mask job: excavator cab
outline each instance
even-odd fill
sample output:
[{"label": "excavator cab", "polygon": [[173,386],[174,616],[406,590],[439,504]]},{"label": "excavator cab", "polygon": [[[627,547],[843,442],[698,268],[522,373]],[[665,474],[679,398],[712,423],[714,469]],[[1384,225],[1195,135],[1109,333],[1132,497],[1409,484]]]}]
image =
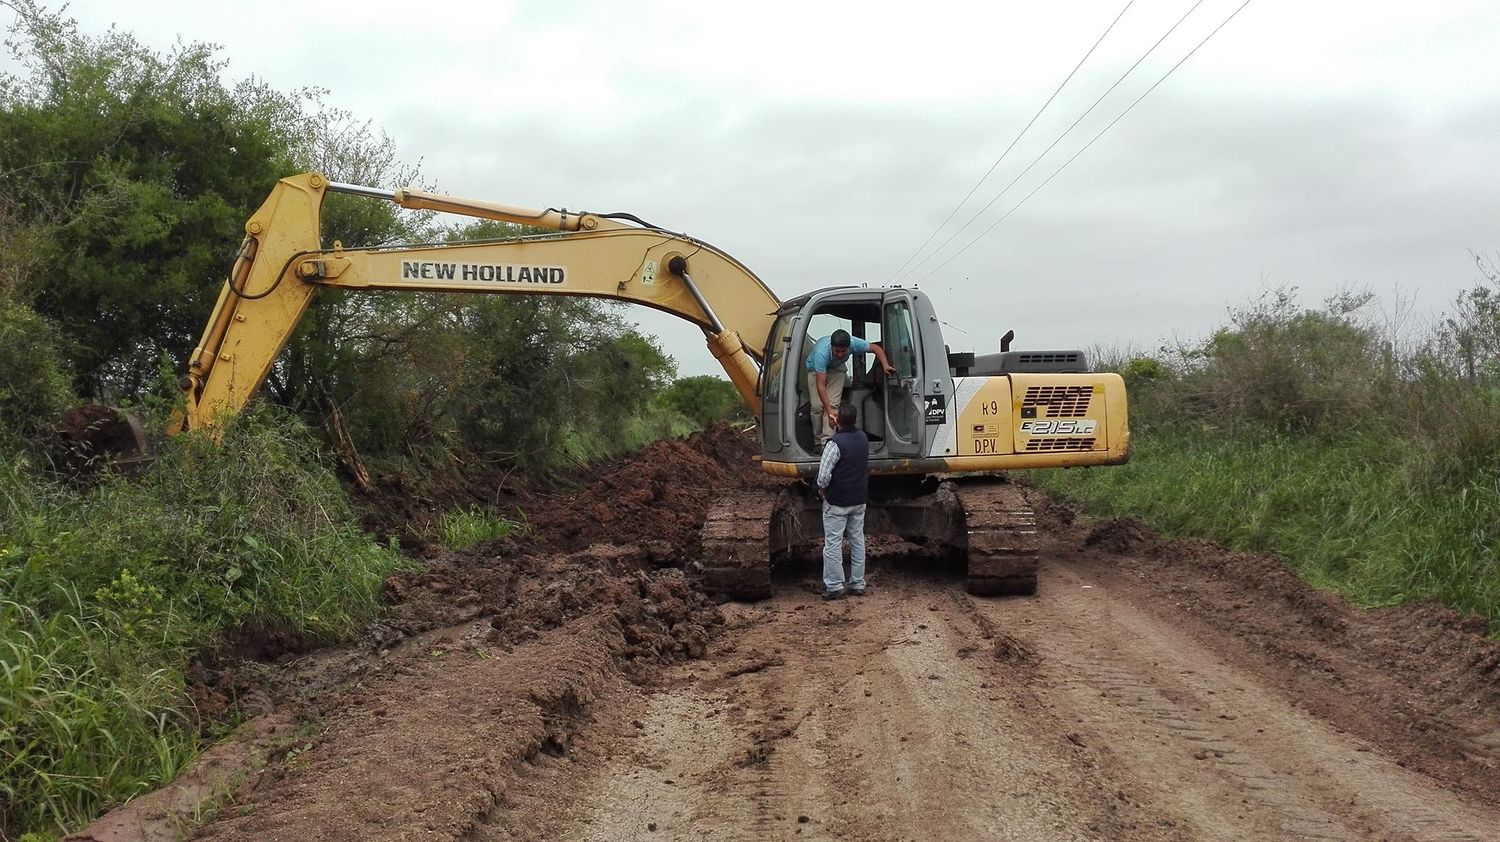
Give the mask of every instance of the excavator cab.
[{"label": "excavator cab", "polygon": [[[942,410],[952,399],[952,385],[941,335],[928,298],[918,291],[899,288],[838,287],[810,293],[788,301],[779,308],[762,357],[766,362],[760,384],[763,452],[767,460],[814,470],[819,460],[812,415],[815,399],[806,362],[815,343],[838,328],[883,348],[896,373],[886,377],[871,355],[852,355],[848,362],[842,401],[858,408],[860,425],[870,438],[872,471],[921,457],[938,434],[934,428],[947,422]],[[933,359],[939,362],[929,375]]]}]

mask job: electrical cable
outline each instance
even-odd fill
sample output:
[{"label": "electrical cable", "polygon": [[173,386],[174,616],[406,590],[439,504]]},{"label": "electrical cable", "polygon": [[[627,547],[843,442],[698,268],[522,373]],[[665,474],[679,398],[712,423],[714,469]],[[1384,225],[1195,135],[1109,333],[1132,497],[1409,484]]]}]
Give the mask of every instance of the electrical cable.
[{"label": "electrical cable", "polygon": [[940,246],[897,280],[915,272],[921,265],[935,256],[977,220],[1027,174],[1061,142],[1094,110],[1206,0],[1197,0],[1166,32],[1101,94],[1096,100],[1020,173],[967,221],[950,235]]},{"label": "electrical cable", "polygon": [[[1050,105],[1056,97],[1084,64],[1133,4],[1135,0],[1128,0],[1124,7],[1026,125],[999,157],[941,223],[928,237],[892,274],[885,283],[889,285],[940,232],[982,185]],[[921,266],[930,256],[916,263]]]},{"label": "electrical cable", "polygon": [[918,282],[924,281],[943,268],[976,243],[1007,218],[1088,149],[1193,55],[1247,6],[1253,0],[1246,0],[1233,12],[1129,106],[1056,170],[998,219],[987,227],[956,253],[922,277]]}]

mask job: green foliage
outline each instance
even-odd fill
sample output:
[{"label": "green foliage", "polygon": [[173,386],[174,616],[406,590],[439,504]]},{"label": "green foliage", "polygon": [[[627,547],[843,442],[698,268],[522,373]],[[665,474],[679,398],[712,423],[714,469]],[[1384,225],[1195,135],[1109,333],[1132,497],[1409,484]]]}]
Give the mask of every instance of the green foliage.
[{"label": "green foliage", "polygon": [[0,462],[0,678],[0,707],[7,709],[0,742],[0,800],[10,805],[0,830],[73,827],[106,806],[169,780],[197,744],[197,722],[183,691],[182,669],[195,651],[236,643],[282,648],[349,638],[376,614],[383,579],[406,563],[362,533],[342,490],[303,429],[274,411],[244,413],[225,431],[221,446],[195,434],[166,442],[145,475],[132,483],[113,476],[88,493],[50,485],[16,455]]},{"label": "green foliage", "polygon": [[110,386],[132,392],[151,376],[157,352],[190,349],[219,286],[248,212],[258,204],[268,185],[292,166],[276,127],[264,124],[219,80],[223,65],[208,45],[183,43],[167,54],[155,53],[120,30],[95,38],[80,35],[71,21],[46,12],[31,0],[14,0],[17,17],[9,47],[30,75],[6,78],[0,89],[0,188],[10,219],[50,231],[38,264],[46,267],[45,284],[37,272],[26,284],[29,301],[74,340],[71,362],[88,394]]},{"label": "green foliage", "polygon": [[118,621],[105,606],[91,605],[76,592],[57,582],[57,600],[69,608],[47,615],[9,599],[0,599],[0,702],[6,724],[0,730],[0,817],[0,829],[19,828],[63,830],[87,823],[105,803],[142,794],[170,781],[196,752],[192,716],[178,672],[159,666],[135,647],[111,634]]},{"label": "green foliage", "polygon": [[[358,327],[348,332],[357,338],[342,344],[330,377],[330,399],[338,403],[361,450],[376,461],[413,458],[442,462],[453,449],[476,453],[487,461],[504,461],[529,471],[546,471],[576,460],[609,455],[642,443],[642,424],[655,424],[654,439],[666,433],[674,422],[652,408],[652,401],[671,382],[676,366],[652,339],[632,330],[615,307],[592,299],[551,296],[394,295],[378,297],[379,305],[350,312]],[[514,238],[529,233],[521,226],[483,221],[450,234],[455,241]]]},{"label": "green foliage", "polygon": [[1336,296],[1320,311],[1299,309],[1292,289],[1270,291],[1250,305],[1231,312],[1231,322],[1199,347],[1177,350],[1182,373],[1177,393],[1196,415],[1219,425],[1298,433],[1336,431],[1378,407],[1392,383],[1394,371],[1377,331],[1359,321],[1359,314],[1373,300],[1370,294]]},{"label": "green foliage", "polygon": [[1370,296],[1339,296],[1322,311],[1299,310],[1286,290],[1232,314],[1231,322],[1200,346],[1178,349],[1164,375],[1131,377],[1132,462],[1119,468],[1039,472],[1039,483],[1081,500],[1103,515],[1139,514],[1170,533],[1211,537],[1239,549],[1279,553],[1311,580],[1375,605],[1425,597],[1500,620],[1500,441],[1500,354],[1497,279],[1489,272],[1484,283],[1460,295],[1454,311],[1425,342],[1408,343],[1355,318]]},{"label": "green foliage", "polygon": [[[29,74],[0,78],[0,223],[35,236],[0,235],[0,281],[73,337],[70,360],[84,393],[134,395],[150,382],[162,351],[181,359],[193,346],[243,235],[244,220],[259,206],[278,177],[315,168],[334,179],[362,183],[415,180],[417,170],[396,163],[390,138],[323,102],[326,91],[307,88],[285,95],[254,79],[231,87],[221,79],[225,64],[211,44],[180,44],[166,54],[152,51],[119,29],[97,38],[81,35],[72,20],[46,11],[33,0],[10,0],[17,15],[8,47]],[[343,335],[336,328],[346,320],[338,311],[358,308],[341,296],[325,295],[292,343],[292,354],[315,359],[290,363],[295,376],[271,385],[284,404],[298,406],[308,383],[322,385]],[[359,244],[390,242],[418,235],[431,215],[405,213],[392,204],[332,195],[322,213],[325,236]],[[18,271],[2,271],[9,251]]]},{"label": "green foliage", "polygon": [[1476,255],[1476,264],[1487,281],[1460,293],[1455,302],[1454,313],[1443,319],[1427,359],[1464,383],[1492,390],[1500,385],[1500,288],[1500,270],[1492,260]]},{"label": "green foliage", "polygon": [[641,411],[670,378],[675,366],[653,341],[632,331],[607,307],[588,299],[505,296],[480,300],[465,309],[463,321],[469,349],[455,367],[457,377],[445,401],[464,443],[476,451],[511,461],[526,470],[546,470],[560,465],[568,439],[583,440],[583,450],[595,455],[617,451],[627,445],[624,422]]},{"label": "green foliage", "polygon": [[[441,308],[417,295],[363,295],[327,290],[316,295],[267,382],[266,389],[279,403],[307,416],[324,414],[329,404],[343,405],[360,391],[373,366],[398,365],[415,333],[423,333]],[[304,103],[279,101],[268,91],[258,99],[282,105],[276,119],[293,119],[295,125],[312,126],[312,130],[289,141],[298,169],[319,171],[335,181],[376,186],[414,184],[420,176],[417,168],[397,162],[391,138],[356,120],[347,112],[322,106],[321,91],[308,91],[306,107],[318,107],[316,113],[304,113]],[[435,237],[431,212],[407,212],[392,203],[340,194],[328,194],[321,210],[322,242],[328,245],[371,246],[424,241]]]},{"label": "green foliage", "polygon": [[447,546],[456,550],[468,550],[485,543],[508,536],[520,528],[518,523],[474,506],[467,509],[445,512],[440,516],[437,524],[441,540]]},{"label": "green foliage", "polygon": [[665,405],[680,413],[700,428],[705,428],[717,422],[731,419],[748,420],[749,413],[733,384],[723,378],[711,375],[700,375],[677,379],[662,395],[662,400]]},{"label": "green foliage", "polygon": [[1120,373],[1128,387],[1167,380],[1172,377],[1172,372],[1163,362],[1150,357],[1136,357],[1131,359],[1121,368]]},{"label": "green foliage", "polygon": [[1091,511],[1106,516],[1138,515],[1171,535],[1210,537],[1238,550],[1277,553],[1314,584],[1334,589],[1366,604],[1388,604],[1426,597],[1500,622],[1500,533],[1495,527],[1500,510],[1500,481],[1434,487],[1412,475],[1404,440],[1390,436],[1349,437],[1337,440],[1284,436],[1232,436],[1207,428],[1157,428],[1135,439],[1131,463],[1120,467],[1042,471],[1035,476],[1044,488],[1085,502]]},{"label": "green foliage", "polygon": [[118,630],[127,636],[160,641],[172,646],[207,645],[237,634],[272,635],[306,643],[339,639],[355,632],[375,611],[381,582],[398,560],[361,533],[343,491],[305,432],[271,412],[243,414],[226,432],[220,445],[203,436],[184,436],[166,443],[145,476],[135,482],[110,477],[73,511],[75,520],[56,522],[45,539],[21,548],[2,574],[8,592],[20,601],[47,611],[58,610],[51,583],[62,577],[127,620]]},{"label": "green foliage", "polygon": [[31,438],[51,424],[73,400],[68,377],[61,361],[62,340],[55,328],[24,305],[0,301],[0,446]]}]

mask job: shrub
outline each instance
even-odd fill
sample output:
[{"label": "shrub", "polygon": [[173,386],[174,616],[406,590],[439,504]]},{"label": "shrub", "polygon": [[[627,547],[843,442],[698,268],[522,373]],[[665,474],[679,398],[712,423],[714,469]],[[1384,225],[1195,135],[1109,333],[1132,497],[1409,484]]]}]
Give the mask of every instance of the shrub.
[{"label": "shrub", "polygon": [[184,692],[183,669],[196,652],[243,641],[274,650],[348,638],[376,614],[383,579],[405,563],[361,532],[346,497],[305,430],[277,411],[260,409],[240,415],[217,444],[201,433],[168,441],[144,476],[134,481],[111,475],[86,493],[49,484],[14,454],[0,462],[0,669],[0,807],[0,837],[18,830],[61,830],[78,824],[107,806],[169,780],[197,744],[199,723]]},{"label": "shrub", "polygon": [[70,387],[70,378],[63,362],[61,338],[53,325],[25,306],[0,302],[0,444],[7,437],[13,447],[18,439],[30,439],[53,422],[74,399]]},{"label": "shrub", "polygon": [[1231,313],[1231,323],[1200,346],[1180,353],[1186,373],[1181,384],[1186,406],[1204,419],[1225,427],[1248,425],[1277,432],[1324,432],[1352,423],[1379,407],[1394,378],[1377,331],[1359,321],[1358,313],[1372,301],[1371,294],[1347,294],[1330,299],[1323,311],[1299,309],[1292,289],[1271,290],[1254,303]]},{"label": "shrub", "polygon": [[717,422],[732,418],[747,418],[749,413],[734,385],[724,378],[712,375],[700,375],[681,378],[672,383],[662,394],[662,402],[681,414],[700,428],[705,428]]}]

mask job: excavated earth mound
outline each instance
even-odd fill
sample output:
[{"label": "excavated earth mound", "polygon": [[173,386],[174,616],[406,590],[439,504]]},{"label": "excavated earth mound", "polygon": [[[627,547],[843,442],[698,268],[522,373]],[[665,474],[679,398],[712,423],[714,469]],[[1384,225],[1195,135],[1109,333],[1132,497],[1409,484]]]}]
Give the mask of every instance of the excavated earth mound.
[{"label": "excavated earth mound", "polygon": [[[355,645],[266,662],[195,665],[193,696],[203,711],[266,713],[246,726],[242,739],[218,749],[171,786],[116,810],[74,838],[98,840],[176,838],[202,798],[239,784],[241,798],[274,786],[276,809],[221,820],[212,827],[209,838],[342,838],[348,831],[340,824],[321,826],[318,818],[342,799],[339,780],[360,779],[366,792],[377,792],[396,825],[428,830],[459,828],[494,804],[446,798],[452,788],[422,772],[434,765],[500,780],[507,765],[544,753],[564,752],[572,729],[585,718],[589,702],[612,682],[647,679],[651,666],[701,655],[722,616],[677,567],[697,549],[696,530],[717,493],[763,481],[750,461],[754,440],[724,424],[681,441],[659,441],[609,470],[574,479],[574,490],[529,495],[523,505],[530,528],[465,554],[424,546],[421,568],[393,576],[384,584],[388,608]],[[337,770],[310,761],[256,776],[258,766],[300,751],[309,732],[318,730],[317,743],[337,753]],[[429,727],[456,717],[473,718],[470,730]],[[407,689],[415,677],[424,689],[414,695]],[[447,742],[436,734],[464,734]]]}]

